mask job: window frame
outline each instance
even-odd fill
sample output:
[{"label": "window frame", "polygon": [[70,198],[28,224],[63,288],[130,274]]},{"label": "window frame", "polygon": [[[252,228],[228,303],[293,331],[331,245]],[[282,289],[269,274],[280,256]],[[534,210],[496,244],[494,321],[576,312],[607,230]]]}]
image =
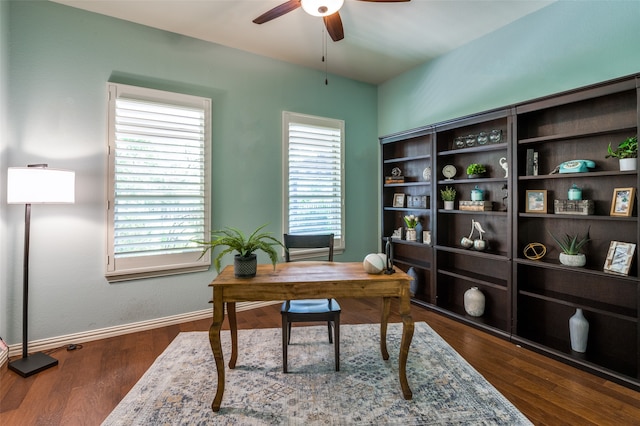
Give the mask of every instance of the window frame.
[{"label": "window frame", "polygon": [[209,236],[211,217],[211,99],[202,97],[109,82],[107,86],[108,103],[107,108],[107,142],[108,154],[106,208],[107,212],[106,225],[107,231],[105,276],[109,282],[114,282],[194,272],[207,271],[211,264],[211,256],[201,256],[201,251],[173,254],[164,254],[148,256],[137,256],[115,259],[115,178],[116,100],[121,97],[144,101],[155,102],[193,108],[200,108],[204,110],[204,205],[204,237]]},{"label": "window frame", "polygon": [[[344,120],[316,116],[286,111],[283,111],[282,118],[283,174],[283,233],[289,233],[289,124],[291,123],[336,129],[340,131],[340,202],[341,206],[340,223],[340,235],[334,236],[334,254],[341,254],[346,249],[345,236],[345,180],[345,124]],[[290,253],[292,260],[300,260],[313,258],[326,255],[326,249],[297,249]],[[326,230],[328,233],[333,231]]]}]

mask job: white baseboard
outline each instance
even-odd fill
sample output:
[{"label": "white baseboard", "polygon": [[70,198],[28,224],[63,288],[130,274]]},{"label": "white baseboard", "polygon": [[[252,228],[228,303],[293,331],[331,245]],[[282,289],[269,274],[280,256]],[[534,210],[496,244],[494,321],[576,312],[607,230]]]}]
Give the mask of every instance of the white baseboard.
[{"label": "white baseboard", "polygon": [[[148,330],[191,321],[212,318],[212,308],[203,310],[156,319],[93,330],[33,341],[29,342],[29,352],[38,352],[61,347],[72,343],[77,344]],[[277,301],[268,301],[264,302],[241,302],[236,304],[236,311],[239,312],[270,305],[282,303]],[[4,366],[10,356],[19,355],[22,350],[22,343],[9,345],[8,356],[6,351],[0,353],[0,367]]]}]

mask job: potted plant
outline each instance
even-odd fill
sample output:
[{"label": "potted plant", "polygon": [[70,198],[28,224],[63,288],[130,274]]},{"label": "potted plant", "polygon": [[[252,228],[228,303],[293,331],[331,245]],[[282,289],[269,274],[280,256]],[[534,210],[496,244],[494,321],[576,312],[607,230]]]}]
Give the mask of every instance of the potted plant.
[{"label": "potted plant", "polygon": [[618,147],[614,151],[609,143],[608,152],[605,158],[618,158],[619,160],[621,171],[633,170],[637,170],[637,136],[630,137],[619,143]]},{"label": "potted plant", "polygon": [[417,241],[417,235],[416,228],[419,222],[419,217],[412,214],[411,215],[407,215],[403,218],[405,223],[407,227],[406,238],[407,241]]},{"label": "potted plant", "polygon": [[486,168],[484,165],[476,163],[472,163],[467,167],[466,171],[469,178],[476,178],[485,173],[486,172]]},{"label": "potted plant", "polygon": [[275,269],[278,258],[278,254],[274,246],[281,246],[284,248],[283,244],[269,233],[260,231],[267,225],[264,224],[251,233],[247,238],[243,232],[236,228],[228,227],[222,230],[215,230],[211,232],[211,240],[196,240],[195,242],[201,245],[205,246],[202,253],[203,257],[209,250],[213,250],[219,246],[227,246],[224,250],[220,251],[214,259],[214,265],[217,271],[220,272],[220,263],[223,256],[228,253],[237,252],[234,258],[234,269],[236,277],[250,278],[256,276],[257,260],[256,251],[260,250],[268,255]]},{"label": "potted plant", "polygon": [[454,202],[456,195],[456,190],[453,188],[448,186],[443,189],[440,190],[442,199],[444,202],[444,209],[447,210],[453,210],[454,206]]},{"label": "potted plant", "polygon": [[589,234],[589,227],[586,233],[582,238],[577,234],[575,235],[565,234],[564,238],[560,239],[558,238],[550,232],[549,233],[553,239],[558,245],[562,251],[559,256],[559,261],[563,264],[569,266],[575,266],[580,267],[586,265],[586,256],[579,251],[586,243],[590,241]]}]

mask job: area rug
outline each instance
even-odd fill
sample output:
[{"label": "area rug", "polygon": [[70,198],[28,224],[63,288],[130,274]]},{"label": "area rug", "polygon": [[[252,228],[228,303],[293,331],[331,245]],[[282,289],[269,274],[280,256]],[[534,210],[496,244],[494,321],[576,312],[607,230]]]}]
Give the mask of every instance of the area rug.
[{"label": "area rug", "polygon": [[[239,330],[239,355],[235,370],[226,369],[226,384],[221,410],[215,414],[210,408],[217,385],[216,368],[206,332],[181,332],[108,417],[102,425],[407,425],[528,425],[532,423],[423,321],[416,324],[407,364],[408,381],[413,392],[413,400],[403,400],[398,377],[398,357],[402,328],[402,324],[389,324],[387,340],[390,360],[382,360],[379,344],[379,325],[341,325],[341,371],[335,372],[333,345],[328,343],[326,326],[294,327],[289,352],[289,374],[282,373],[281,329]],[[230,354],[230,333],[222,331],[222,342],[226,367]]]}]

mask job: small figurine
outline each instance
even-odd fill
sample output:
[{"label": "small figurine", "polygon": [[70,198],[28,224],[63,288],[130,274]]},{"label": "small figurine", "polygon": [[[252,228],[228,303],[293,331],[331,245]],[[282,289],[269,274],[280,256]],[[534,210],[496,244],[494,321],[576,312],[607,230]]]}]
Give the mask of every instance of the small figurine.
[{"label": "small figurine", "polygon": [[499,163],[502,168],[504,169],[505,173],[505,174],[504,178],[508,178],[508,165],[507,161],[505,157],[503,157],[499,159]]}]

